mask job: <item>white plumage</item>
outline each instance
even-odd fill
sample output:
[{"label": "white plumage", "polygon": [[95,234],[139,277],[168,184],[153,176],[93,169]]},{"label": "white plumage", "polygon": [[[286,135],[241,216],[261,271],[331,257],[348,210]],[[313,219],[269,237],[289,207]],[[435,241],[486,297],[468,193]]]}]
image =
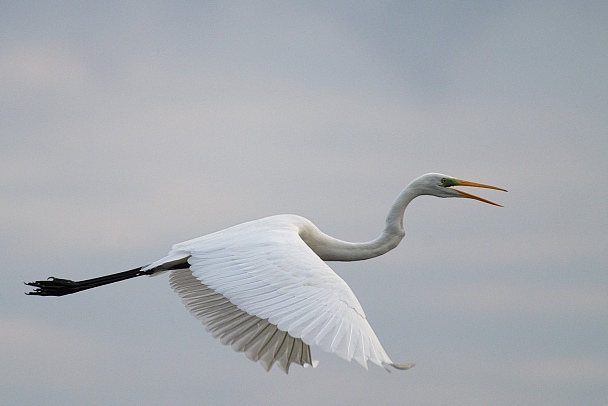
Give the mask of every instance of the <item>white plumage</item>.
[{"label": "white plumage", "polygon": [[170,283],[192,314],[203,322],[214,336],[237,351],[244,352],[248,358],[260,362],[268,371],[275,362],[286,373],[292,361],[301,365],[312,364],[309,345],[315,345],[328,352],[334,353],[347,360],[355,360],[367,368],[367,360],[379,365],[393,365],[366,319],[365,314],[359,302],[347,284],[307,246],[300,236],[301,229],[309,232],[317,228],[302,216],[280,215],[246,223],[175,245],[169,255],[142,270],[154,269],[166,263],[188,258],[190,269],[171,271]]}]

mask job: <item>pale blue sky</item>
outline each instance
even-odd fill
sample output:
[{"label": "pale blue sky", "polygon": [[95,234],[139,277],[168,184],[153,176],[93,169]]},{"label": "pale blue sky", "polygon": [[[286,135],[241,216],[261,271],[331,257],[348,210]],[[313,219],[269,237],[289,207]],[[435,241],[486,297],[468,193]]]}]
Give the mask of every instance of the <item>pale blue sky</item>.
[{"label": "pale blue sky", "polygon": [[[23,405],[278,404],[547,405],[602,405],[608,397],[608,194],[603,179],[608,170],[608,5],[604,2],[366,2],[115,2],[5,2],[0,5],[0,271],[0,401]],[[356,242],[376,237],[392,200],[410,180],[425,172],[439,172],[508,189],[508,194],[484,190],[478,194],[506,205],[502,209],[472,201],[420,197],[406,210],[404,243],[384,257],[358,263],[330,264],[352,287],[384,347],[396,362],[417,362],[415,369],[389,374],[371,365],[369,370],[312,349],[321,362],[317,370],[293,368],[287,377],[277,369],[269,372],[216,341],[185,310],[165,277],[141,278],[61,298],[27,297],[22,282],[54,276],[82,279],[132,268],[163,257],[171,245],[236,223],[282,212],[307,216],[328,234]]]}]

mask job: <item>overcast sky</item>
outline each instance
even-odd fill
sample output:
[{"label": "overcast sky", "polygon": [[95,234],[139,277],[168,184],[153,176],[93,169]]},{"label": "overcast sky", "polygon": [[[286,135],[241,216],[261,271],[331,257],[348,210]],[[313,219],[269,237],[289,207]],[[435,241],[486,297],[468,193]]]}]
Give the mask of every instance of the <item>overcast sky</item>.
[{"label": "overcast sky", "polygon": [[[385,403],[423,405],[604,405],[608,396],[608,187],[608,4],[604,2],[311,2],[57,2],[2,2],[0,12],[0,403],[26,405],[156,405],[167,404],[364,405]],[[499,208],[471,200],[422,197],[412,203],[405,214],[406,237],[400,246],[383,257],[363,262],[331,264],[356,293],[378,337],[395,362],[417,362],[415,369],[390,374],[370,364],[370,371],[312,348],[318,369],[292,368],[288,376],[275,368],[269,372],[218,342],[184,309],[165,276],[135,279],[66,297],[52,298],[25,296],[24,282],[53,276],[84,279],[144,265],[164,256],[172,244],[238,223],[281,212],[305,215],[326,232],[343,240],[364,241],[377,237],[391,202],[411,179],[430,171],[508,188],[508,193],[484,190],[477,193],[505,205]]]}]

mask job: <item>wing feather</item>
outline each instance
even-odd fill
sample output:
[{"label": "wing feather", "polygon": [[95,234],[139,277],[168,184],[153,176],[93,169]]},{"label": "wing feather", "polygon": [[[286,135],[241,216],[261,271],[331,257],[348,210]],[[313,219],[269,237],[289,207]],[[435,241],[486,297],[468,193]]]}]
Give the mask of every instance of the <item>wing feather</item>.
[{"label": "wing feather", "polygon": [[[248,358],[261,364],[268,371],[276,361],[281,369],[287,372],[291,363],[295,363],[304,366],[313,363],[310,353],[310,347],[298,338],[292,338],[291,346],[298,347],[296,351],[285,351],[285,355],[275,360],[277,353],[276,348],[272,348],[272,339],[277,333],[281,336],[286,334],[267,321],[240,309],[225,297],[210,289],[193,276],[188,270],[172,271],[170,278],[171,287],[178,293],[191,313],[205,324],[208,331],[225,345],[229,345],[238,352],[244,352]],[[197,297],[202,299],[198,302]]]},{"label": "wing feather", "polygon": [[[292,362],[301,365],[312,364],[309,345],[316,345],[347,360],[355,360],[367,369],[367,360],[379,365],[393,365],[366,319],[363,309],[348,285],[306,245],[299,235],[299,229],[306,220],[295,216],[276,216],[231,228],[174,246],[167,259],[187,258],[191,268],[171,271],[170,283],[192,314],[203,322],[214,337],[262,365],[268,371],[274,364],[287,373]],[[161,266],[162,260],[149,266]]]}]

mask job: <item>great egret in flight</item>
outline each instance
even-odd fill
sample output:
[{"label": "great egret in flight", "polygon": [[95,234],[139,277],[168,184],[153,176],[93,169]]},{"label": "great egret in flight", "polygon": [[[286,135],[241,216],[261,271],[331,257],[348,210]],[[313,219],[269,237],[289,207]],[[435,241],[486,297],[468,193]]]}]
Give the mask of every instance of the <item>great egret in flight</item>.
[{"label": "great egret in flight", "polygon": [[152,275],[170,271],[170,283],[192,315],[201,320],[213,336],[269,370],[276,363],[286,374],[292,362],[303,366],[313,365],[310,344],[350,361],[354,359],[367,369],[367,360],[385,368],[408,369],[415,364],[396,364],[389,358],[372,329],[359,302],[347,284],[323,261],[359,261],[379,256],[396,247],[404,237],[403,218],[406,207],[416,196],[429,195],[445,198],[454,197],[475,199],[490,204],[501,205],[451,187],[456,186],[469,186],[506,191],[498,187],[461,180],[432,172],[414,179],[398,196],[389,211],[383,232],[377,239],[363,243],[346,242],[326,235],[307,219],[294,215],[277,215],[241,224],[191,240],[174,245],[166,257],[148,265],[123,272],[81,281],[53,278],[27,283],[36,288],[27,294],[46,296],[61,296],[139,276]]}]

